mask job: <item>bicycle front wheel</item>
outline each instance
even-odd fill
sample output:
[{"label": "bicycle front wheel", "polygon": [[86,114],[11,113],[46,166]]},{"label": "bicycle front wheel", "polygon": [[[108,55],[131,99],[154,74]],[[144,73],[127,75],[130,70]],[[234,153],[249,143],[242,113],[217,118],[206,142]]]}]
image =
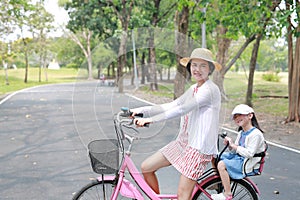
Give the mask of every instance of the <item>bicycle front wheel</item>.
[{"label": "bicycle front wheel", "polygon": [[[115,182],[112,180],[105,180],[103,181],[95,180],[85,186],[77,193],[75,195],[73,198],[73,200],[110,200],[112,195],[113,195],[115,186]],[[119,195],[117,199],[129,199],[120,195]]]},{"label": "bicycle front wheel", "polygon": [[[239,179],[241,180],[231,180],[231,190],[233,195],[233,199],[236,200],[258,200],[258,197],[255,191],[251,185],[243,179]],[[193,200],[207,200],[211,199],[207,196],[209,195],[224,192],[223,187],[221,181],[220,177],[213,179],[202,186],[202,187],[205,191],[204,193],[200,190],[197,191],[193,198]]]}]

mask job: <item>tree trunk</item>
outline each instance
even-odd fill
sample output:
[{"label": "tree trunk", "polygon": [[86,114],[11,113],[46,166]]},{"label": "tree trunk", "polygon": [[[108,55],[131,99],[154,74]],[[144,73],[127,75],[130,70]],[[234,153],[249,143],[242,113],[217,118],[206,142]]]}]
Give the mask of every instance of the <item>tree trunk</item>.
[{"label": "tree trunk", "polygon": [[28,53],[26,47],[25,48],[25,74],[24,83],[27,83],[28,81],[28,72],[29,66],[28,57]]},{"label": "tree trunk", "polygon": [[87,53],[88,70],[88,80],[92,80],[93,79],[92,68],[92,59],[91,50],[91,46],[90,42],[91,44],[92,31],[88,30],[87,33],[86,39],[87,43],[86,47]]},{"label": "tree trunk", "polygon": [[259,49],[260,42],[262,37],[262,34],[258,34],[256,38],[256,41],[254,45],[253,46],[250,63],[249,69],[249,73],[248,84],[246,98],[246,104],[252,107],[252,100],[253,86],[254,74],[257,61],[257,57]]},{"label": "tree trunk", "polygon": [[[230,46],[232,40],[225,37],[224,37],[228,29],[221,25],[217,27],[217,41],[218,47],[217,58],[216,58],[218,63],[219,63],[223,66],[225,66],[228,60],[228,50]],[[221,93],[222,99],[223,100],[227,100],[227,99],[224,87],[224,77],[226,72],[226,68],[224,67],[219,71],[215,71],[213,74],[213,80],[219,88]]]},{"label": "tree trunk", "polygon": [[150,73],[150,90],[152,91],[156,91],[158,90],[157,77],[156,61],[156,57],[154,45],[154,36],[153,29],[149,29],[150,36],[149,39],[149,55]]},{"label": "tree trunk", "polygon": [[111,0],[108,2],[110,2],[121,23],[123,33],[120,40],[120,43],[118,55],[117,77],[117,81],[118,87],[119,92],[122,93],[124,89],[123,86],[123,70],[126,65],[126,51],[127,35],[128,27],[130,19],[134,1],[130,1],[122,0],[120,3],[119,7],[114,5],[114,2]]},{"label": "tree trunk", "polygon": [[179,18],[176,14],[175,17],[175,24],[178,25],[178,33],[175,38],[176,46],[176,52],[178,52],[177,56],[176,57],[177,65],[177,69],[174,82],[174,99],[175,99],[182,95],[185,91],[186,71],[186,69],[180,65],[179,60],[180,62],[181,56],[179,55],[186,55],[187,45],[187,37],[186,39],[188,28],[189,8],[190,7],[184,6],[181,12]]},{"label": "tree trunk", "polygon": [[41,50],[40,57],[39,61],[40,59],[39,67],[39,82],[41,82],[41,78],[43,65],[43,59],[42,61],[43,57],[43,50]]},{"label": "tree trunk", "polygon": [[28,81],[28,71],[29,65],[28,56],[28,52],[27,43],[25,38],[22,38],[22,39],[24,46],[25,63],[25,72],[24,83],[27,83]]},{"label": "tree trunk", "polygon": [[[150,33],[149,42],[149,54],[150,72],[150,90],[153,91],[157,91],[158,89],[157,77],[156,60],[156,56],[154,44],[154,31],[153,29],[149,29],[149,35]],[[161,0],[154,0],[154,6],[155,8],[152,17],[151,23],[153,27],[156,27],[157,25],[158,20],[159,8]]]},{"label": "tree trunk", "polygon": [[123,76],[123,70],[126,63],[126,48],[127,38],[127,34],[128,33],[124,32],[121,37],[121,38],[118,56],[117,76],[117,80],[118,88],[119,93],[123,93],[124,89]]},{"label": "tree trunk", "polygon": [[9,85],[8,74],[7,69],[8,71],[8,64],[5,62],[3,56],[2,58],[2,62],[5,73],[5,84],[8,85]]},{"label": "tree trunk", "polygon": [[146,64],[145,58],[146,56],[144,51],[142,51],[141,64],[141,84],[145,84],[146,81],[145,80],[146,75],[148,74],[147,71],[148,67],[147,69]]},{"label": "tree trunk", "polygon": [[[289,109],[288,116],[286,122],[290,122],[294,121],[299,122],[300,120],[300,37],[297,37],[296,42],[294,57],[293,56],[293,49],[292,38],[291,34],[294,34],[291,32],[287,32],[289,33],[288,40],[288,49],[289,63],[288,61],[289,69]],[[298,32],[300,32],[300,27],[298,24],[297,31]]]}]

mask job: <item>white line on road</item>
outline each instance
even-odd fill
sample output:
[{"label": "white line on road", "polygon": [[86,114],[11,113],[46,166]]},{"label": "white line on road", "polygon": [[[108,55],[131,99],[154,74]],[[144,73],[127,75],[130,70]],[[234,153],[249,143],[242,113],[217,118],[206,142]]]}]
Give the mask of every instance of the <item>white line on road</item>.
[{"label": "white line on road", "polygon": [[[265,141],[269,144],[273,146],[274,146],[290,151],[300,154],[300,150],[299,150],[289,147],[283,145],[268,141]],[[129,94],[126,94],[126,95],[136,99],[140,101],[144,102],[151,105],[157,105],[153,103],[152,103],[140,98],[134,96]],[[234,130],[224,127],[221,127],[223,130],[231,132],[237,134],[238,132]]]}]

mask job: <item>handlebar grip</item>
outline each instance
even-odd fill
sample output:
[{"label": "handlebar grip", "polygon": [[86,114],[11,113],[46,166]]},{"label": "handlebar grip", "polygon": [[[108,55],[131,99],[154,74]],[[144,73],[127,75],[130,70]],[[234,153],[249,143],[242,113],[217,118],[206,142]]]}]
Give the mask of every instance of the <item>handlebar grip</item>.
[{"label": "handlebar grip", "polygon": [[[142,126],[145,127],[147,127],[147,129],[150,125],[150,123],[146,123]],[[135,125],[137,125],[136,122]]]},{"label": "handlebar grip", "polygon": [[[143,117],[143,113],[139,113],[135,114],[135,116],[139,117]],[[130,112],[130,116],[134,113]]]},{"label": "handlebar grip", "polygon": [[[133,113],[133,111],[132,113],[128,107],[121,107],[121,111],[123,111],[123,114],[122,112],[121,116],[126,117],[131,117]],[[139,113],[135,114],[135,116],[139,117],[143,117],[143,113]]]},{"label": "handlebar grip", "polygon": [[223,139],[227,136],[227,132],[222,132],[222,134],[220,135]]}]

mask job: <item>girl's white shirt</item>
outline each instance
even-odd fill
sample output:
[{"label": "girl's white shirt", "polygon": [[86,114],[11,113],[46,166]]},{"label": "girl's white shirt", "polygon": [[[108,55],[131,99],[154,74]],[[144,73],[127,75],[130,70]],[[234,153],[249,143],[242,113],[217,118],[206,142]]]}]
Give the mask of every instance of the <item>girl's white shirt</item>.
[{"label": "girl's white shirt", "polygon": [[[247,161],[246,169],[246,173],[249,173],[253,171],[253,169],[255,169],[259,167],[259,165],[257,162],[262,158],[258,157],[253,157],[255,153],[260,153],[265,151],[265,148],[264,137],[262,133],[259,129],[255,128],[247,137],[246,135],[245,143],[245,147],[239,146],[238,146],[236,151],[235,152],[244,157],[250,159],[248,162],[247,159],[245,159],[243,166],[243,170],[244,168],[245,162]],[[236,145],[239,145],[239,139],[240,141],[242,131],[241,130],[238,134],[236,139],[235,142]]]},{"label": "girl's white shirt", "polygon": [[185,126],[183,126],[185,119],[184,115],[188,115],[188,124],[187,128],[188,134],[188,145],[200,151],[201,153],[209,155],[217,155],[218,151],[217,146],[219,127],[219,115],[221,104],[221,97],[219,89],[211,80],[207,80],[204,84],[197,88],[197,84],[192,85],[184,94],[177,99],[169,103],[158,105],[152,106],[148,106],[132,109],[133,112],[139,113],[143,113],[148,116],[152,118],[153,122],[158,122],[170,119],[181,116],[181,120],[179,134],[185,130]]}]

